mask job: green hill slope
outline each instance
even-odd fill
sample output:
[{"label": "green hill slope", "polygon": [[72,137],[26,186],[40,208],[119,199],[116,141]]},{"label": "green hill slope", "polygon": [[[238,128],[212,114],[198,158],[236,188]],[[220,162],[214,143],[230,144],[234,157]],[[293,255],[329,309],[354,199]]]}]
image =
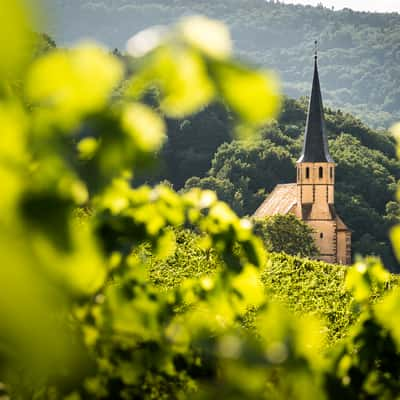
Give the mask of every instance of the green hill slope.
[{"label": "green hill slope", "polygon": [[70,43],[83,37],[93,37],[112,47],[123,48],[125,42],[133,34],[150,25],[169,23],[184,15],[198,13],[224,20],[231,28],[237,49],[240,55],[277,71],[281,76],[285,92],[292,97],[308,96],[313,42],[316,38],[320,40],[320,74],[326,104],[349,111],[360,117],[371,126],[385,128],[400,118],[400,15],[354,12],[350,10],[336,11],[321,7],[300,6],[277,4],[263,0],[221,0],[217,2],[208,0],[107,0],[55,0],[49,3],[50,14],[58,16],[57,24],[50,28],[60,44]]}]

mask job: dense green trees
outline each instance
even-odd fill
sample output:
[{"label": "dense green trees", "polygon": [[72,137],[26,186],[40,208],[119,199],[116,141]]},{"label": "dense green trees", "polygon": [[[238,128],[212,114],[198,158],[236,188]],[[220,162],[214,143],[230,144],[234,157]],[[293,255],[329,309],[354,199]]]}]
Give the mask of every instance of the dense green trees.
[{"label": "dense green trees", "polygon": [[250,141],[241,141],[235,140],[229,143],[225,143],[219,147],[211,162],[211,168],[207,177],[201,178],[197,177],[188,179],[184,188],[190,188],[196,185],[199,187],[213,189],[241,215],[252,214],[276,184],[293,181],[295,173],[290,153],[284,146],[274,143],[268,139],[258,139]]},{"label": "dense green trees", "polygon": [[253,219],[255,226],[254,230],[257,235],[261,237],[267,250],[271,252],[280,253],[285,253],[291,255],[296,255],[302,257],[312,257],[318,255],[318,250],[316,246],[312,235],[313,231],[309,226],[292,214],[285,215],[277,215],[261,219]]},{"label": "dense green trees", "polygon": [[161,153],[161,157],[164,161],[164,166],[167,170],[163,176],[172,181],[178,187],[183,186],[186,180],[193,176],[203,176],[209,169],[210,160],[220,145],[231,139],[230,135],[232,124],[227,111],[225,107],[220,104],[213,104],[213,105],[198,113],[194,116],[181,121],[177,120],[168,120],[168,140]]},{"label": "dense green trees", "polygon": [[356,139],[347,134],[343,134],[330,143],[330,150],[337,164],[336,170],[338,178],[337,187],[338,191],[346,193],[349,183],[351,182],[350,190],[360,195],[374,208],[379,212],[383,213],[385,209],[386,203],[394,198],[396,178],[400,177],[399,163],[394,163],[381,153],[375,150],[371,150],[364,146]]},{"label": "dense green trees", "polygon": [[216,177],[212,176],[202,178],[196,177],[189,178],[186,182],[184,189],[184,191],[189,190],[193,188],[200,188],[206,190],[211,190],[215,192],[220,199],[228,203],[232,208],[236,212],[241,215],[244,214],[244,200],[243,188],[233,184],[230,180]]},{"label": "dense green trees", "polygon": [[281,74],[286,94],[296,98],[308,94],[311,75],[313,43],[316,38],[320,41],[321,80],[326,104],[349,111],[360,117],[371,126],[386,127],[396,120],[400,120],[399,65],[400,52],[398,45],[400,34],[399,14],[380,14],[352,11],[348,9],[336,11],[326,8],[284,4],[280,2],[257,0],[228,0],[212,1],[176,0],[167,2],[160,0],[141,1],[137,0],[77,1],[56,0],[50,3],[50,10],[56,15],[62,14],[53,28],[57,41],[69,43],[81,37],[93,36],[112,47],[123,48],[127,39],[136,32],[148,26],[170,23],[180,16],[199,13],[219,18],[227,22],[232,30],[235,41],[242,57],[272,68]]},{"label": "dense green trees", "polygon": [[269,140],[257,140],[253,141],[234,141],[228,144],[223,144],[218,150],[213,158],[209,174],[214,177],[221,180],[225,180],[232,183],[239,188],[243,198],[243,206],[246,214],[249,214],[257,208],[265,197],[265,194],[270,192],[277,183],[290,182],[294,177],[295,173],[289,152],[282,146],[274,144]]}]

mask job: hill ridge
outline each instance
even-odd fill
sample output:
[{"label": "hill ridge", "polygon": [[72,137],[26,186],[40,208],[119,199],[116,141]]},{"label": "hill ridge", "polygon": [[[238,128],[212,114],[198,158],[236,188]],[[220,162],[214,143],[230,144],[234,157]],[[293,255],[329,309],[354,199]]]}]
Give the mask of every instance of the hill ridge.
[{"label": "hill ridge", "polygon": [[150,25],[168,24],[185,15],[201,13],[225,21],[231,29],[238,55],[259,64],[277,71],[281,76],[285,93],[295,99],[309,94],[309,84],[312,73],[313,40],[318,39],[320,43],[320,64],[321,84],[326,105],[346,110],[362,118],[362,120],[375,128],[387,128],[400,118],[400,14],[394,13],[389,14],[353,11],[349,9],[334,12],[330,8],[287,4],[260,0],[222,0],[215,2],[208,0],[172,0],[166,5],[164,0],[148,0],[144,3],[138,0],[68,0],[56,0],[49,5],[49,14],[58,16],[58,23],[50,29],[59,44],[68,45],[84,37],[93,37],[111,47],[123,49],[127,38]]}]

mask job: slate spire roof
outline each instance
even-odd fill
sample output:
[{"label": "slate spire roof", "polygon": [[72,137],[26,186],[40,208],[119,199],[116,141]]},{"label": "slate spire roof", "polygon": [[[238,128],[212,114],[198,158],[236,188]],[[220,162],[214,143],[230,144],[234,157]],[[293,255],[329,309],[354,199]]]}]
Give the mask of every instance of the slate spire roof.
[{"label": "slate spire roof", "polygon": [[310,100],[304,137],[304,141],[302,153],[297,162],[334,162],[334,161],[329,153],[327,137],[325,132],[325,128],[323,111],[323,107],[318,70],[317,53],[316,49],[314,59],[314,75]]}]

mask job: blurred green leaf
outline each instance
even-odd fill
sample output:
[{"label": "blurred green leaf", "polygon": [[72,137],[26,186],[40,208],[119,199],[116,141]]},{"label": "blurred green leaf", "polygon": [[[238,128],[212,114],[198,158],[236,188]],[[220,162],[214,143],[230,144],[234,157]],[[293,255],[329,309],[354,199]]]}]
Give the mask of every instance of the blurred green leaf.
[{"label": "blurred green leaf", "polygon": [[23,190],[26,176],[24,175],[28,173],[30,157],[27,146],[27,137],[28,121],[27,117],[20,106],[13,102],[0,102],[0,123],[2,127],[2,136],[0,142],[0,179],[2,183],[2,194],[0,197],[0,205],[3,211],[0,220],[2,222],[10,222],[15,218],[16,206]]},{"label": "blurred green leaf", "polygon": [[161,99],[161,109],[169,116],[177,118],[181,118],[197,111],[213,100],[215,94],[215,90],[212,82],[208,76],[206,66],[203,59],[193,50],[179,48],[169,47],[159,49],[156,55],[157,71],[157,76],[154,77],[156,82],[160,81]]},{"label": "blurred green leaf", "polygon": [[385,328],[389,330],[390,334],[394,337],[398,350],[400,350],[400,325],[395,317],[400,310],[400,294],[398,289],[396,289],[385,298],[385,299],[374,306],[376,317]]},{"label": "blurred green leaf", "polygon": [[217,62],[212,63],[211,70],[217,81],[217,85],[222,97],[227,103],[232,108],[245,123],[256,125],[262,124],[275,117],[279,111],[280,107],[280,95],[278,81],[276,77],[269,72],[251,70],[241,65],[224,62]]},{"label": "blurred green leaf", "polygon": [[387,270],[386,271],[379,260],[371,257],[364,260],[362,259],[358,260],[347,272],[345,284],[348,290],[352,291],[355,300],[361,303],[367,302],[372,294],[374,286],[381,286],[387,283],[390,276]]},{"label": "blurred green leaf", "polygon": [[6,1],[2,2],[2,11],[0,14],[0,23],[1,51],[0,76],[3,82],[7,79],[15,79],[22,71],[30,59],[32,51],[32,33],[33,29],[32,10],[28,6],[27,0],[14,0],[12,1]]},{"label": "blurred green leaf", "polygon": [[158,151],[166,138],[166,128],[163,120],[153,111],[150,108],[138,103],[134,104],[129,104],[123,109],[121,119],[123,128],[132,138],[137,148],[144,152],[153,152]]},{"label": "blurred green leaf", "polygon": [[50,109],[53,114],[44,116],[55,121],[59,120],[64,128],[71,129],[77,121],[83,116],[100,111],[104,108],[111,95],[114,88],[119,84],[123,74],[123,68],[119,61],[105,50],[92,43],[84,43],[71,50],[55,50],[37,60],[33,65],[28,75],[26,91],[29,99],[35,104],[39,105],[45,109]]},{"label": "blurred green leaf", "polygon": [[214,58],[221,59],[227,59],[231,54],[232,48],[232,44],[229,31],[225,24],[221,22],[207,18],[203,16],[193,16],[184,18],[178,26],[179,30],[179,33],[188,44],[198,49],[207,55]]}]

